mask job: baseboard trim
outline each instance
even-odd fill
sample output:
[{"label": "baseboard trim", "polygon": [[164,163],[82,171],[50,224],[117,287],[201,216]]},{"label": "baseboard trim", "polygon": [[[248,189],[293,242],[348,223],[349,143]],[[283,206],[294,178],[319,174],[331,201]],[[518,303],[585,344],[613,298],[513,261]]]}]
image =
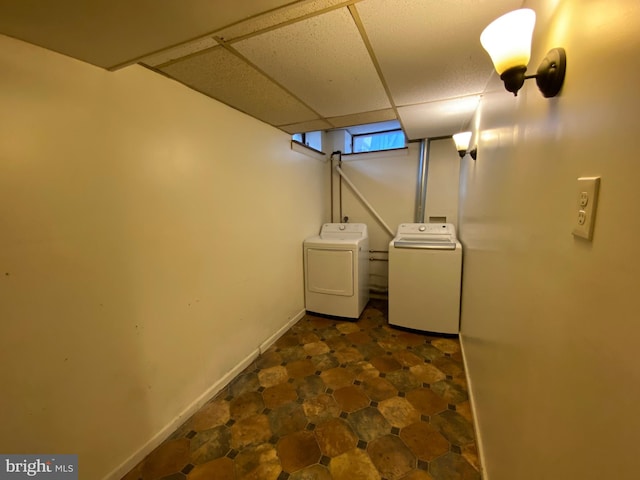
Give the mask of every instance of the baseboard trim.
[{"label": "baseboard trim", "polygon": [[259,354],[263,353],[281,337],[289,328],[296,323],[305,315],[306,311],[307,310],[303,309],[295,315],[282,327],[266,340],[259,346]]},{"label": "baseboard trim", "polygon": [[274,334],[269,337],[254,350],[204,392],[195,400],[118,467],[105,476],[102,480],[119,480],[130,471],[141,461],[175,431],[191,416],[195,413],[210,399],[223,389],[227,384],[247,367],[262,353],[280,338],[289,328],[303,317],[306,313],[304,308],[292,318]]},{"label": "baseboard trim", "polygon": [[480,460],[481,478],[484,480],[489,480],[485,466],[486,464],[482,437],[478,422],[478,415],[476,409],[476,403],[475,401],[473,384],[469,375],[469,371],[466,353],[465,354],[464,338],[464,334],[459,334],[459,338],[465,371],[466,380],[467,382],[473,419],[474,429],[476,433],[476,441],[478,452],[479,462]]}]

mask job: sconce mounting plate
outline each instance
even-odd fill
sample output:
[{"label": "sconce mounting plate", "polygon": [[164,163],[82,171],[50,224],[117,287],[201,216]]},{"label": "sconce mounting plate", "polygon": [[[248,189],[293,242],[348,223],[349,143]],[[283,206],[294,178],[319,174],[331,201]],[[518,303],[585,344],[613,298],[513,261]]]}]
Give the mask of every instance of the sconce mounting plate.
[{"label": "sconce mounting plate", "polygon": [[537,84],[544,97],[548,98],[556,96],[562,87],[565,75],[566,67],[566,51],[562,48],[555,48],[549,51],[538,67],[537,72],[535,76]]}]

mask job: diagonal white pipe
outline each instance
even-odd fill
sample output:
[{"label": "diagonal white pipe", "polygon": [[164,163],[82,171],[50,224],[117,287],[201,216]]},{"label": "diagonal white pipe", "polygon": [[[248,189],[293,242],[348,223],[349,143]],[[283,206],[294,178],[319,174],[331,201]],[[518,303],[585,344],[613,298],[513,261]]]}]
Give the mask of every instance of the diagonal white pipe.
[{"label": "diagonal white pipe", "polygon": [[373,206],[367,201],[361,193],[350,180],[342,170],[339,165],[336,165],[335,169],[351,188],[352,190],[373,215],[393,238],[395,234],[380,216],[375,210]]}]

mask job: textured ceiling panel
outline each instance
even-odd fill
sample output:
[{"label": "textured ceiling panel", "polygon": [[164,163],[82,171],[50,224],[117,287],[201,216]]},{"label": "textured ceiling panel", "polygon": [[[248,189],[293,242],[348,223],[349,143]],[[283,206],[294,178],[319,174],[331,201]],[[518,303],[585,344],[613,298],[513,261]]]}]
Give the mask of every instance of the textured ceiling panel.
[{"label": "textured ceiling panel", "polygon": [[257,118],[273,125],[285,125],[317,119],[317,115],[285,91],[270,81],[263,75],[223,48],[219,47],[187,58],[161,68],[161,71],[181,82],[203,93],[219,100]]},{"label": "textured ceiling panel", "polygon": [[336,128],[380,122],[397,119],[393,109],[386,109],[377,111],[343,116],[339,117],[333,117],[326,119]]},{"label": "textured ceiling panel", "polygon": [[332,117],[383,109],[391,106],[370,57],[347,8],[342,8],[246,39],[232,45],[243,55],[324,117]]},{"label": "textured ceiling panel", "polygon": [[230,2],[226,0],[189,0],[188,5],[182,0],[54,0],[0,0],[0,33],[32,43],[105,68],[112,68],[204,35],[251,16],[291,3],[293,0],[259,0]]},{"label": "textured ceiling panel", "polygon": [[217,41],[211,37],[208,36],[203,38],[172,48],[144,58],[139,62],[149,66],[155,67],[169,62],[201,51],[218,45]]},{"label": "textured ceiling panel", "polygon": [[269,29],[301,17],[313,14],[335,6],[345,4],[345,0],[314,0],[294,4],[260,16],[224,29],[214,33],[226,41],[243,36],[250,35],[261,30]]},{"label": "textured ceiling panel", "polygon": [[223,0],[0,0],[0,32],[109,69],[135,60],[156,69],[190,87],[283,130],[296,133],[387,121],[399,119],[409,139],[450,135],[468,123],[476,106],[466,98],[484,91],[489,79],[496,79],[489,57],[480,46],[479,35],[483,28],[499,15],[522,6],[523,0],[258,0],[230,2]]},{"label": "textured ceiling panel", "polygon": [[479,36],[484,27],[495,18],[508,11],[520,7],[522,0],[459,0],[453,1],[431,0],[365,0],[356,6],[396,105],[408,105],[440,99],[479,93],[483,90],[493,70],[490,59],[480,45]]},{"label": "textured ceiling panel", "polygon": [[404,126],[405,134],[410,140],[451,135],[467,128],[479,102],[480,96],[471,96],[452,100],[435,102],[403,107],[398,107],[398,114]]},{"label": "textured ceiling panel", "polygon": [[332,129],[331,125],[324,120],[313,120],[315,121],[304,122],[288,125],[280,126],[280,129],[291,134],[307,132]]}]

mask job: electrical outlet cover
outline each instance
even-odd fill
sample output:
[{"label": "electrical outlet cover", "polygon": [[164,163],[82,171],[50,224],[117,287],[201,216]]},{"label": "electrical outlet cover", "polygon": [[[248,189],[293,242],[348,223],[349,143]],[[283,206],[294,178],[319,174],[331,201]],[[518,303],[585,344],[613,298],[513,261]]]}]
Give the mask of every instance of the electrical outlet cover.
[{"label": "electrical outlet cover", "polygon": [[578,186],[575,207],[574,223],[572,233],[575,236],[590,240],[592,240],[600,181],[600,177],[580,177],[578,180]]}]

